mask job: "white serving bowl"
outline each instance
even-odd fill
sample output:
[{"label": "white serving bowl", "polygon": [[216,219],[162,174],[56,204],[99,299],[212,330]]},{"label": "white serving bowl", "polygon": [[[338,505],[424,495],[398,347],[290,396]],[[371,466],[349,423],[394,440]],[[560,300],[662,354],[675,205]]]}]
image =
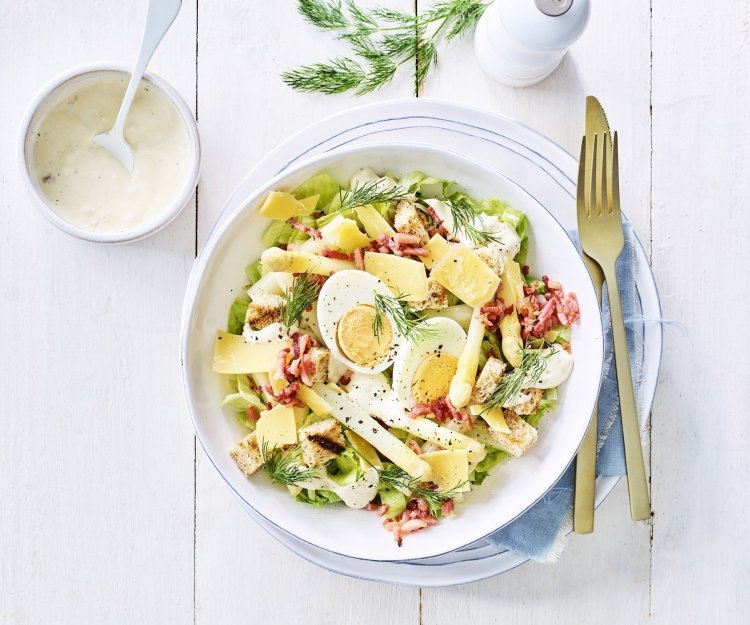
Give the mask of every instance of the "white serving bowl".
[{"label": "white serving bowl", "polygon": [[45,218],[65,232],[79,238],[101,243],[118,243],[133,242],[154,234],[175,219],[191,199],[199,177],[201,151],[197,125],[193,115],[186,103],[175,89],[162,79],[150,73],[145,74],[143,80],[166,96],[175,106],[186,125],[191,142],[191,164],[189,173],[173,202],[167,206],[151,221],[134,228],[116,232],[97,232],[78,227],[62,218],[50,205],[33,170],[33,152],[36,130],[47,113],[66,95],[83,83],[110,76],[130,78],[130,72],[126,68],[112,65],[92,65],[73,69],[54,79],[43,88],[31,103],[22,123],[18,149],[20,165],[25,184],[36,206]]},{"label": "white serving bowl", "polygon": [[[353,558],[387,561],[423,558],[450,552],[490,534],[515,519],[547,492],[570,464],[584,436],[597,396],[603,363],[603,338],[596,296],[591,279],[571,239],[554,217],[527,193],[501,175],[453,153],[420,144],[376,144],[340,149],[305,161],[269,181],[216,227],[199,255],[188,284],[182,322],[182,371],[187,403],[198,438],[213,464],[236,495],[273,525],[313,545]],[[456,508],[456,517],[442,520],[438,525],[405,537],[401,549],[381,526],[383,520],[370,511],[347,509],[340,505],[317,508],[295,501],[283,487],[272,485],[261,471],[248,480],[229,458],[228,449],[245,434],[233,415],[218,407],[229,387],[226,378],[211,371],[215,331],[225,328],[229,306],[242,291],[245,266],[258,258],[263,250],[260,237],[269,222],[256,213],[260,203],[270,190],[291,190],[312,175],[325,170],[343,184],[363,165],[400,175],[416,169],[459,182],[474,198],[498,197],[529,215],[532,237],[528,262],[536,275],[549,274],[578,296],[582,319],[572,329],[572,348],[576,359],[573,372],[560,391],[560,407],[542,421],[538,443],[521,458],[497,467],[481,486],[475,487]]]}]

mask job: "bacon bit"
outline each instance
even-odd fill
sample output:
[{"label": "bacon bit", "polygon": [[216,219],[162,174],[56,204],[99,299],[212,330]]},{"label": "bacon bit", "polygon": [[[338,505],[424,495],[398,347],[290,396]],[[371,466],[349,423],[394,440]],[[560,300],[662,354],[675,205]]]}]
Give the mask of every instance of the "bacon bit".
[{"label": "bacon bit", "polygon": [[413,419],[427,415],[432,413],[432,407],[428,404],[422,403],[418,403],[410,410],[409,417]]},{"label": "bacon bit", "polygon": [[430,254],[425,248],[416,246],[419,242],[419,238],[415,235],[404,233],[397,233],[392,237],[388,237],[384,234],[379,237],[376,241],[371,242],[372,249],[381,253],[391,253],[398,256],[426,256]]},{"label": "bacon bit", "polygon": [[358,270],[364,271],[364,254],[362,248],[356,248],[353,253],[355,265]]},{"label": "bacon bit", "polygon": [[378,509],[378,505],[374,503],[370,502],[371,503],[366,504],[365,509],[369,511],[373,511],[377,509]]},{"label": "bacon bit", "polygon": [[389,506],[386,504],[382,504],[377,508],[377,512],[378,516],[382,517],[383,516],[387,513]]},{"label": "bacon bit", "polygon": [[456,409],[447,397],[443,397],[432,401],[430,405],[431,412],[435,415],[436,420],[441,423],[449,420],[454,419],[461,423],[465,424],[469,429],[473,428],[473,422],[466,411]]},{"label": "bacon bit", "polygon": [[420,240],[419,236],[413,234],[397,232],[392,238],[396,244],[401,245],[405,245],[412,246],[418,244]]},{"label": "bacon bit", "polygon": [[353,261],[355,257],[351,254],[347,254],[343,252],[334,250],[324,247],[322,251],[322,256],[329,258],[340,260],[349,261]]},{"label": "bacon bit", "polygon": [[411,439],[410,439],[407,444],[409,448],[411,448],[414,453],[420,456],[423,452],[421,448],[417,442]]},{"label": "bacon bit", "polygon": [[339,379],[338,384],[341,386],[347,386],[351,381],[354,372],[350,369],[346,369],[344,373]]},{"label": "bacon bit", "polygon": [[453,512],[454,508],[454,503],[452,499],[448,499],[441,504],[441,510],[442,514],[447,516]]},{"label": "bacon bit", "polygon": [[561,347],[566,351],[570,353],[571,353],[571,347],[570,342],[564,342]]},{"label": "bacon bit", "polygon": [[253,422],[257,421],[260,417],[260,414],[257,408],[253,406],[248,406],[246,409],[246,417],[248,421]]},{"label": "bacon bit", "polygon": [[299,407],[305,407],[304,403],[295,396],[300,386],[299,382],[293,382],[276,394],[270,384],[266,384],[264,388],[268,394],[272,396],[277,403]]},{"label": "bacon bit", "polygon": [[302,223],[294,218],[287,219],[287,221],[293,228],[308,235],[309,236],[316,239],[322,239],[322,235],[320,231],[316,229]]},{"label": "bacon bit", "polygon": [[534,282],[531,286],[524,288],[525,297],[518,303],[517,308],[522,328],[522,337],[525,339],[530,337],[541,338],[554,327],[560,326],[567,327],[573,324],[580,317],[577,299],[574,293],[565,294],[561,284],[545,275],[541,279],[548,292],[543,295],[537,293],[538,282]]},{"label": "bacon bit", "polygon": [[427,527],[427,522],[421,519],[411,519],[400,526],[400,533],[405,534],[410,533]]},{"label": "bacon bit", "polygon": [[429,255],[429,252],[425,248],[421,247],[404,247],[400,250],[402,255],[408,255],[424,257]]},{"label": "bacon bit", "polygon": [[507,315],[513,312],[513,306],[506,307],[502,299],[499,298],[480,308],[480,319],[485,327],[489,330],[493,330],[497,329],[499,322]]},{"label": "bacon bit", "polygon": [[427,205],[423,207],[424,212],[426,212],[437,226],[440,226],[443,222],[443,221],[432,206]]},{"label": "bacon bit", "polygon": [[526,276],[529,274],[530,270],[529,266],[527,265],[523,265],[522,269],[522,273],[525,277]]}]

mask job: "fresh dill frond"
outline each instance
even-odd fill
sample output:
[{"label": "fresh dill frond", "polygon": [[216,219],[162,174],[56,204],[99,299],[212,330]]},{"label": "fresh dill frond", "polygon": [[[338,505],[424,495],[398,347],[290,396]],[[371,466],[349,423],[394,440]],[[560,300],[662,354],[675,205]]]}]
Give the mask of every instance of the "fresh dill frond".
[{"label": "fresh dill frond", "polygon": [[480,225],[479,215],[472,205],[465,198],[457,197],[459,198],[445,200],[450,209],[456,234],[462,234],[476,245],[486,245],[493,242],[499,242],[500,238],[496,234],[477,227],[478,222]]},{"label": "fresh dill frond", "polygon": [[402,491],[408,491],[414,496],[424,499],[428,505],[430,512],[433,516],[437,516],[442,504],[449,500],[453,499],[462,492],[462,489],[466,483],[465,481],[457,484],[449,490],[445,491],[438,491],[424,486],[424,483],[411,476],[398,466],[387,464],[378,471],[381,482]]},{"label": "fresh dill frond", "polygon": [[541,350],[525,350],[520,365],[507,375],[503,376],[498,386],[484,406],[483,412],[487,412],[495,408],[501,408],[507,403],[521,393],[522,389],[533,386],[540,378],[546,367],[546,360],[556,352],[554,348],[544,355]]},{"label": "fresh dill frond", "polygon": [[335,94],[344,92],[357,87],[365,80],[366,75],[361,65],[352,59],[346,58],[337,58],[325,63],[317,63],[310,65],[306,65],[281,73],[282,80],[289,86],[298,91],[305,92],[318,92],[328,94]]},{"label": "fresh dill frond", "polygon": [[298,5],[298,11],[310,22],[319,28],[333,30],[345,28],[349,23],[342,10],[340,1],[312,0],[299,0]]},{"label": "fresh dill frond", "polygon": [[341,203],[336,212],[339,212],[370,204],[394,202],[403,199],[407,196],[407,191],[399,186],[391,188],[386,187],[380,179],[362,184],[342,193],[340,197]]},{"label": "fresh dill frond", "polygon": [[319,283],[312,280],[307,272],[305,272],[295,277],[293,281],[292,286],[284,295],[284,302],[282,305],[282,312],[285,326],[290,327],[298,321],[304,312],[317,298],[321,287]]},{"label": "fresh dill frond", "polygon": [[430,69],[437,64],[437,45],[439,38],[449,41],[465,34],[478,20],[493,0],[440,0],[418,15],[383,7],[365,8],[358,6],[355,0],[347,0],[342,4],[341,0],[298,0],[298,11],[312,24],[324,30],[336,32],[339,39],[348,43],[353,56],[362,60],[364,65],[352,58],[338,58],[328,62],[305,65],[282,74],[283,81],[296,90],[331,94],[351,90],[360,95],[379,89],[391,81],[399,67],[406,64],[413,66],[414,92],[418,94]]},{"label": "fresh dill frond", "polygon": [[267,442],[264,440],[261,447],[261,454],[264,469],[274,483],[279,483],[293,486],[306,481],[316,476],[316,470],[311,468],[306,468],[300,465],[300,460],[303,451],[300,445],[295,445],[284,451],[274,448],[269,451]]},{"label": "fresh dill frond", "polygon": [[394,296],[384,295],[380,293],[375,293],[374,298],[375,315],[372,328],[375,337],[379,337],[383,330],[383,326],[386,317],[391,318],[396,326],[396,331],[409,340],[417,341],[439,336],[439,331],[434,327],[422,324],[427,318],[425,314],[412,308],[405,300],[408,295],[400,294]]}]

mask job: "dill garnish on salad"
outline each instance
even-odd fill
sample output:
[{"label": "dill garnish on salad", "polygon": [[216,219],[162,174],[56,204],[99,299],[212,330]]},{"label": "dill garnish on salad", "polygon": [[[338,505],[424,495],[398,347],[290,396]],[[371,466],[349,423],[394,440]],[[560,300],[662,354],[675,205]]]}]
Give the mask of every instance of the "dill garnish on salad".
[{"label": "dill garnish on salad", "polygon": [[228,392],[222,404],[234,413],[248,433],[228,452],[247,478],[260,471],[302,503],[318,506],[337,505],[374,511],[397,542],[454,514],[468,491],[479,486],[499,462],[521,456],[537,442],[540,419],[557,406],[557,390],[574,367],[569,330],[579,317],[577,298],[548,276],[535,277],[526,263],[530,229],[525,215],[495,198],[478,202],[452,183],[416,171],[398,178],[363,168],[343,187],[327,173],[319,173],[291,192],[272,191],[258,210],[269,221],[261,257],[246,268],[247,294],[231,304],[226,331],[217,332],[213,370],[228,377]]}]

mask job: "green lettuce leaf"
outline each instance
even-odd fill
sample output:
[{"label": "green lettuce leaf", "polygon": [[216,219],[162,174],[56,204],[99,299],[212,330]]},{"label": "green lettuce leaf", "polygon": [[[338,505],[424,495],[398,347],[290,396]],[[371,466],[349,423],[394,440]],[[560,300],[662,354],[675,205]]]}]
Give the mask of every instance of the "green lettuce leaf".
[{"label": "green lettuce leaf", "polygon": [[399,515],[406,508],[407,500],[406,496],[400,491],[389,485],[381,484],[378,490],[381,503],[387,505],[388,509],[386,514],[389,518],[393,518]]},{"label": "green lettuce leaf", "polygon": [[[272,221],[262,238],[262,243],[265,248],[301,242],[310,239],[308,235],[292,227],[289,223],[279,220]],[[295,219],[306,225],[315,227],[316,223],[315,217],[307,216],[300,216]]]},{"label": "green lettuce leaf", "polygon": [[408,191],[426,199],[444,199],[452,194],[455,187],[455,183],[431,176],[419,171],[413,171],[408,173],[398,181],[400,186]]},{"label": "green lettuce leaf", "polygon": [[319,507],[330,504],[340,502],[341,498],[332,491],[322,490],[310,490],[304,489],[296,497],[297,501]]},{"label": "green lettuce leaf", "polygon": [[479,463],[477,465],[470,476],[470,481],[474,484],[481,484],[495,466],[508,457],[507,453],[501,450],[494,448],[488,448],[486,457]]},{"label": "green lettuce leaf", "polygon": [[230,379],[230,385],[234,392],[226,395],[221,404],[222,407],[228,407],[235,411],[238,419],[242,425],[251,429],[255,429],[255,423],[248,420],[246,414],[247,408],[251,407],[255,408],[259,411],[263,411],[266,407],[260,397],[253,392],[246,375],[238,375]]},{"label": "green lettuce leaf", "polygon": [[259,280],[262,275],[262,270],[260,261],[257,261],[245,267],[245,272],[248,280],[247,287],[251,286]]},{"label": "green lettuce leaf", "polygon": [[248,298],[243,296],[236,299],[235,300],[229,310],[227,324],[227,332],[237,335],[241,335],[243,331],[246,313],[250,302]]},{"label": "green lettuce leaf", "polygon": [[526,421],[535,428],[538,428],[542,418],[546,414],[557,407],[559,403],[557,394],[557,390],[553,388],[545,390],[545,396],[540,403],[539,406],[535,412],[525,417]]},{"label": "green lettuce leaf", "polygon": [[335,482],[340,485],[345,485],[354,483],[361,477],[363,473],[358,455],[352,447],[347,447],[345,451],[334,459],[328,465],[333,471],[329,470],[329,477]]},{"label": "green lettuce leaf", "polygon": [[304,182],[291,193],[298,199],[303,199],[318,194],[320,195],[316,206],[316,210],[327,210],[333,199],[338,197],[341,191],[341,186],[328,174],[324,172],[310,178]]}]

